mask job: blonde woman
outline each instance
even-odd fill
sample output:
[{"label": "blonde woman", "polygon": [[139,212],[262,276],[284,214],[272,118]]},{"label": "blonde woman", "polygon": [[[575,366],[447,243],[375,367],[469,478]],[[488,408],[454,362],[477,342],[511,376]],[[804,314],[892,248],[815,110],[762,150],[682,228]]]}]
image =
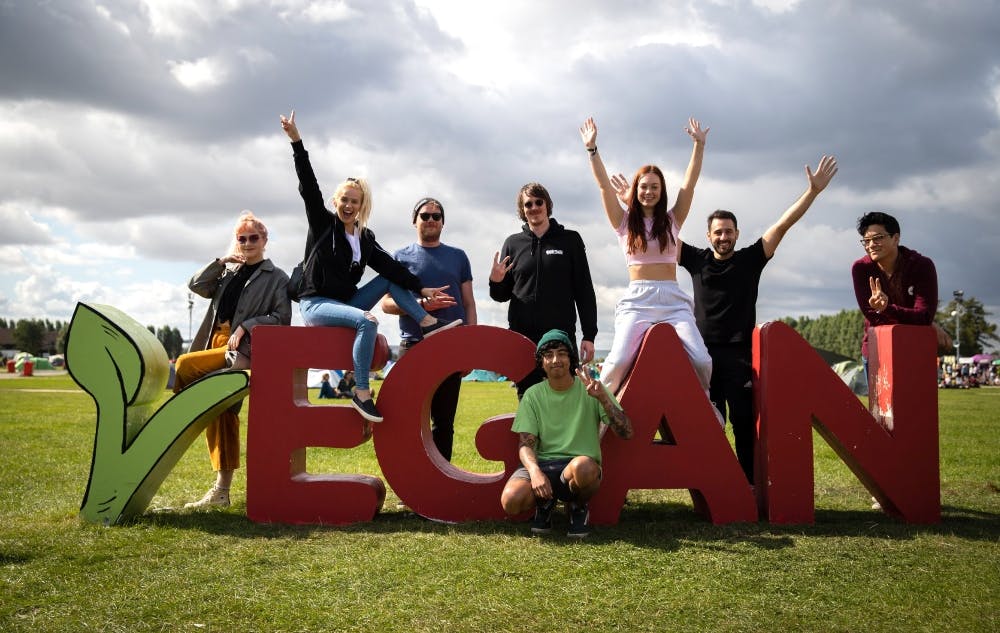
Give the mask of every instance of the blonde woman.
[{"label": "blonde woman", "polygon": [[[212,300],[188,352],[177,359],[175,367],[174,393],[181,391],[184,387],[210,373],[224,368],[243,369],[249,367],[252,330],[258,325],[290,325],[291,310],[287,292],[288,276],[263,256],[269,235],[266,226],[250,212],[245,210],[237,221],[229,253],[211,262],[192,277],[189,283],[190,291]],[[190,508],[230,505],[229,493],[234,472],[239,466],[240,449],[238,408],[223,413],[206,427],[206,437],[211,461],[216,474],[216,482],[201,500],[185,505]]]},{"label": "blonde woman", "polygon": [[[340,183],[330,201],[335,212],[328,211],[296,124],[294,110],[289,117],[281,116],[281,125],[291,142],[297,176],[309,226],[305,252],[309,253],[315,244],[319,244],[314,263],[303,271],[307,288],[300,296],[300,311],[306,326],[338,326],[354,328],[357,332],[353,348],[353,364],[357,386],[351,403],[367,422],[382,422],[371,395],[369,376],[377,334],[377,320],[369,311],[386,293],[390,294],[402,311],[418,322],[425,337],[447,328],[462,324],[460,320],[440,320],[427,313],[410,291],[418,293],[422,300],[444,298],[446,288],[423,288],[421,281],[380,246],[367,225],[371,211],[371,192],[365,179],[349,178]],[[358,284],[367,265],[380,274],[359,289]]]}]

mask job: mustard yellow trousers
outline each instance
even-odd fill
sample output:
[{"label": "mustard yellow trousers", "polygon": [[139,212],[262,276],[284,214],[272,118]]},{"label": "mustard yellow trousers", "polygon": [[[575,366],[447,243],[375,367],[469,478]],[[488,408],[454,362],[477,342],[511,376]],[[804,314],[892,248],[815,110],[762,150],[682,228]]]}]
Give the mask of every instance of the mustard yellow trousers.
[{"label": "mustard yellow trousers", "polygon": [[[211,349],[187,353],[179,356],[175,364],[175,375],[173,391],[177,393],[190,384],[212,372],[226,367],[225,355],[230,332],[229,325],[217,325],[212,336]],[[240,467],[239,417],[228,409],[206,427],[206,439],[211,462],[214,470],[232,471]]]}]

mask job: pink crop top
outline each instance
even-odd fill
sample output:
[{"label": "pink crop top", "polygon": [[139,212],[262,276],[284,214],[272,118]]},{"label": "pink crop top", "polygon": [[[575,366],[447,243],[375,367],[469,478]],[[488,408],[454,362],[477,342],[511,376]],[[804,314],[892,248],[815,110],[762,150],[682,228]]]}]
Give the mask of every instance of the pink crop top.
[{"label": "pink crop top", "polygon": [[653,218],[649,217],[645,218],[645,226],[647,241],[647,248],[644,252],[628,253],[628,211],[626,211],[619,226],[615,231],[619,238],[619,242],[626,257],[627,265],[662,263],[677,264],[677,249],[679,228],[674,219],[673,211],[668,212],[673,240],[673,244],[669,244],[661,253],[659,241],[653,242],[650,237]]}]

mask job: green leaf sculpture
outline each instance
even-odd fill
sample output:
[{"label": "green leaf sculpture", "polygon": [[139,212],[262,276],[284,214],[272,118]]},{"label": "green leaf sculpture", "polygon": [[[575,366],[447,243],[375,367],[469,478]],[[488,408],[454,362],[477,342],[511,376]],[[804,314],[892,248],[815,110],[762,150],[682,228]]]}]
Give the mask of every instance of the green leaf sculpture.
[{"label": "green leaf sculpture", "polygon": [[162,346],[149,330],[112,306],[78,303],[70,325],[66,350],[66,360],[70,375],[94,400],[98,411],[90,475],[81,508],[81,515],[85,520],[106,525],[122,523],[142,513],[168,474],[205,427],[223,411],[241,401],[249,392],[249,374],[244,371],[227,371],[209,375],[193,383],[152,412],[166,386],[170,364]]}]

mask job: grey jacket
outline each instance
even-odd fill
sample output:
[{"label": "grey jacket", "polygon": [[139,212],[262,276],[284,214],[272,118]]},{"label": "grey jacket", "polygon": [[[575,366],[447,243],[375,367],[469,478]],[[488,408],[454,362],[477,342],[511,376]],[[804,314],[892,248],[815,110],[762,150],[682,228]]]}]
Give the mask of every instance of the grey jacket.
[{"label": "grey jacket", "polygon": [[[250,357],[250,342],[252,330],[256,325],[289,325],[291,320],[291,306],[287,293],[288,275],[266,258],[248,280],[239,298],[234,316],[231,323],[233,330],[241,324],[247,334],[242,339],[238,352],[245,356]],[[200,296],[211,299],[211,303],[188,351],[191,352],[210,348],[219,302],[225,288],[235,275],[235,270],[231,270],[216,259],[195,274],[189,281],[188,288]]]}]

